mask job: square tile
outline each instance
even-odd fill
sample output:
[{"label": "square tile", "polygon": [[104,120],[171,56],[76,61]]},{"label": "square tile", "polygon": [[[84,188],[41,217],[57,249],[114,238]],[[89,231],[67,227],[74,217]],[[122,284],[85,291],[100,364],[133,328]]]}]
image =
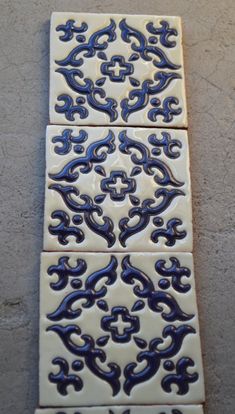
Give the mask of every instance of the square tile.
[{"label": "square tile", "polygon": [[44,250],[49,251],[67,250],[80,251],[192,251],[192,226],[191,197],[187,132],[183,130],[167,130],[112,127],[77,127],[49,126],[47,130],[47,160],[45,204]]},{"label": "square tile", "polygon": [[74,13],[67,13],[53,13],[51,18],[50,75],[50,121],[54,124],[97,125],[125,125],[187,127],[187,119],[183,62],[181,21],[179,17]]},{"label": "square tile", "polygon": [[203,414],[203,408],[201,405],[173,406],[169,406],[134,406],[130,407],[126,406],[98,407],[69,408],[64,409],[60,408],[54,409],[53,408],[41,409],[36,410],[35,414]]},{"label": "square tile", "polygon": [[204,401],[204,389],[197,310],[196,304],[192,257],[191,253],[176,253],[172,255],[165,253],[112,253],[51,253],[42,253],[41,269],[40,316],[40,406],[63,407],[76,406],[146,404],[198,404]]}]

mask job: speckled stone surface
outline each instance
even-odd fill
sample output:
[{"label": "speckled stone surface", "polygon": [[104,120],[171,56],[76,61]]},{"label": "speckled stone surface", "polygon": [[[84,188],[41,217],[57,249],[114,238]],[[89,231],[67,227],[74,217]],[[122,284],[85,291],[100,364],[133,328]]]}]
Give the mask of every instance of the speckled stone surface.
[{"label": "speckled stone surface", "polygon": [[86,6],[82,0],[66,1],[66,8],[63,1],[2,1],[0,19],[0,76],[1,88],[0,111],[1,139],[0,154],[0,177],[2,185],[1,220],[1,288],[0,311],[1,347],[1,368],[0,389],[1,413],[30,414],[34,412],[38,399],[38,296],[40,252],[42,248],[44,177],[45,128],[48,122],[48,73],[49,17],[53,10],[61,11],[112,12],[181,15],[183,20],[185,65],[189,120],[191,163],[193,198],[195,266],[207,395],[206,414],[230,414],[234,412],[233,387],[235,373],[230,369],[234,362],[233,341],[234,336],[232,303],[234,284],[233,258],[234,250],[234,237],[232,211],[234,207],[234,192],[235,173],[232,161],[235,155],[235,135],[234,110],[235,86],[233,82],[235,66],[234,51],[234,14],[233,0],[186,1],[180,0],[171,1],[147,0],[144,4],[136,0],[116,2],[87,0]]}]

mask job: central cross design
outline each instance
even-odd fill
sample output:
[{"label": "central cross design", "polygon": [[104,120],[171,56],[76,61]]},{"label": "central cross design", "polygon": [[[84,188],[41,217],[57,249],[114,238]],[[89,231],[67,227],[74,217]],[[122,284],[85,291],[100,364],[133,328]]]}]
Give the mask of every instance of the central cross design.
[{"label": "central cross design", "polygon": [[132,334],[137,333],[140,328],[139,317],[130,315],[128,310],[126,307],[119,306],[112,308],[111,315],[103,317],[101,321],[101,326],[103,330],[111,333],[112,341],[121,343],[130,342]]},{"label": "central cross design", "polygon": [[131,323],[125,320],[124,321],[123,315],[119,314],[117,317],[115,322],[111,322],[110,327],[115,329],[117,332],[118,336],[122,336],[125,333],[126,329],[130,328],[131,327]]},{"label": "central cross design", "polygon": [[128,184],[124,183],[122,179],[119,177],[118,177],[114,180],[115,182],[110,184],[109,187],[112,191],[113,188],[115,192],[118,196],[122,194],[123,191],[124,193],[124,189],[126,189],[128,188]]},{"label": "central cross design", "polygon": [[112,171],[110,175],[110,177],[103,179],[101,183],[101,188],[104,193],[109,193],[112,200],[115,201],[122,201],[126,198],[125,197],[126,194],[135,192],[136,188],[136,183],[134,179],[130,178],[129,179],[124,171]]},{"label": "central cross design", "polygon": [[102,63],[101,68],[101,69],[102,74],[109,76],[111,82],[124,82],[126,77],[132,74],[133,74],[134,70],[133,64],[125,62],[124,56],[116,55],[111,58],[110,62],[106,62]]}]

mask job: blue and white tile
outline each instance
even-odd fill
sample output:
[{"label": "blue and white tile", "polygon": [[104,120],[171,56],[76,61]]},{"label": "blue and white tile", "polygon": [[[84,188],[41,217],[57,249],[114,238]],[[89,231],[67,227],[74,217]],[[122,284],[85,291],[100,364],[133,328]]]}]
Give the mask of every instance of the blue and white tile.
[{"label": "blue and white tile", "polygon": [[100,405],[179,404],[201,404],[204,400],[204,387],[197,311],[192,257],[191,253],[129,253],[67,253],[52,252],[42,254],[41,269],[40,318],[40,407],[72,407]]},{"label": "blue and white tile", "polygon": [[54,124],[99,125],[126,125],[187,127],[187,118],[182,47],[182,36],[181,21],[178,17],[129,15],[70,13],[53,13],[51,20],[50,81],[50,122]]},{"label": "blue and white tile", "polygon": [[203,414],[203,407],[200,405],[174,406],[164,405],[166,406],[161,405],[157,406],[135,406],[127,407],[129,406],[100,407],[66,408],[62,408],[52,409],[54,408],[40,409],[36,410],[35,414]]},{"label": "blue and white tile", "polygon": [[47,159],[45,205],[44,251],[66,250],[71,251],[192,251],[192,219],[188,145],[187,132],[183,130],[171,130],[111,127],[79,127],[49,126],[47,130]]}]

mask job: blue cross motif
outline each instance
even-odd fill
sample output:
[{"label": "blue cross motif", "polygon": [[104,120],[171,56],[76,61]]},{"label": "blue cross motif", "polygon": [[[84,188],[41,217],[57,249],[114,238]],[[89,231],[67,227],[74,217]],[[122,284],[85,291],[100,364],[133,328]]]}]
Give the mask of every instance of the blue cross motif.
[{"label": "blue cross motif", "polygon": [[103,317],[101,321],[101,326],[103,330],[111,333],[112,340],[115,342],[121,343],[130,342],[132,334],[136,333],[140,330],[140,326],[139,317],[130,315],[128,309],[122,306],[112,307],[111,315]]},{"label": "blue cross motif", "polygon": [[100,69],[103,75],[105,75],[109,76],[111,82],[124,82],[127,76],[131,75],[134,71],[134,67],[132,63],[129,63],[125,62],[125,58],[124,57],[119,55],[116,55],[111,58],[110,62],[105,62],[101,64],[101,69]]},{"label": "blue cross motif", "polygon": [[125,198],[126,194],[135,192],[136,188],[136,183],[134,179],[130,178],[129,179],[124,171],[112,171],[109,177],[102,180],[101,183],[101,188],[104,193],[109,193],[112,200],[115,201],[123,201]]}]

